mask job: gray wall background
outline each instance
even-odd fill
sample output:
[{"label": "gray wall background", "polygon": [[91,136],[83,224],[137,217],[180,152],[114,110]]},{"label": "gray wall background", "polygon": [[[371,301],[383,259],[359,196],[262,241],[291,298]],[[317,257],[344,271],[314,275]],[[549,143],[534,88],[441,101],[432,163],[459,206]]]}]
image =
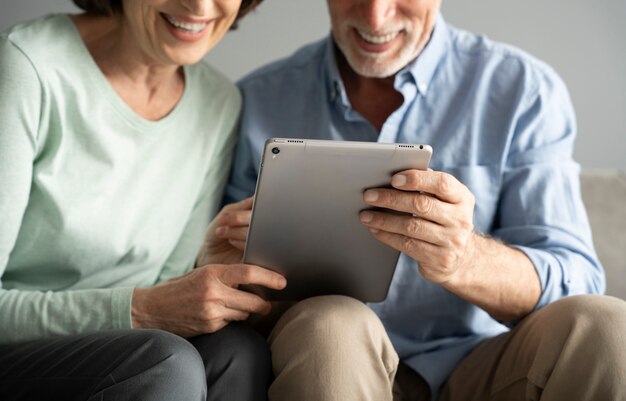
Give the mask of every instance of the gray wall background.
[{"label": "gray wall background", "polygon": [[[574,157],[586,168],[618,168],[626,171],[626,23],[626,0],[531,0],[523,1],[501,0],[443,0],[443,13],[447,20],[454,25],[518,46],[552,65],[564,79],[570,91],[578,117],[579,134]],[[264,4],[242,22],[238,30],[227,34],[226,38],[207,56],[207,60],[235,80],[262,64],[288,55],[301,45],[326,35],[329,29],[325,0],[265,0]],[[53,12],[76,12],[75,8],[69,0],[0,0],[0,32],[15,23]]]}]

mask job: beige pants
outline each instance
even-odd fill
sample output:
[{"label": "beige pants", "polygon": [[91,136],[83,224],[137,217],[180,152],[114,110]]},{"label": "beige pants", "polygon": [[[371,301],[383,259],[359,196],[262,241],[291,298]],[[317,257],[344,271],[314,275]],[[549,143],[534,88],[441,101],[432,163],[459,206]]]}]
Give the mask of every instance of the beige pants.
[{"label": "beige pants", "polygon": [[[626,401],[626,302],[611,297],[591,296],[575,296],[558,301],[534,313],[525,319],[512,331],[483,342],[461,362],[442,389],[439,401],[504,400],[508,401],[525,400],[560,401],[579,400]],[[271,401],[420,401],[429,399],[428,389],[420,376],[402,364],[398,367],[398,358],[377,316],[364,304],[346,297],[328,296],[305,300],[290,308],[278,321],[270,337],[276,379],[270,388],[269,397]]]}]

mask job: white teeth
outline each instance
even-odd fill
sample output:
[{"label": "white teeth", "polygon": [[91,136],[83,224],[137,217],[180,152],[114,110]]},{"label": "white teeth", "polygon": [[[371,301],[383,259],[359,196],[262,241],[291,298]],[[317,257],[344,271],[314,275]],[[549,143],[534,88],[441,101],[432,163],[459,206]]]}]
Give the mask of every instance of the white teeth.
[{"label": "white teeth", "polygon": [[199,32],[207,26],[207,22],[197,23],[191,23],[187,22],[179,21],[175,19],[171,16],[166,14],[163,14],[169,23],[170,23],[177,28],[194,34]]},{"label": "white teeth", "polygon": [[365,40],[373,44],[383,44],[388,42],[394,39],[399,33],[399,31],[394,32],[382,35],[374,35],[366,33],[360,30],[357,30],[358,34]]}]

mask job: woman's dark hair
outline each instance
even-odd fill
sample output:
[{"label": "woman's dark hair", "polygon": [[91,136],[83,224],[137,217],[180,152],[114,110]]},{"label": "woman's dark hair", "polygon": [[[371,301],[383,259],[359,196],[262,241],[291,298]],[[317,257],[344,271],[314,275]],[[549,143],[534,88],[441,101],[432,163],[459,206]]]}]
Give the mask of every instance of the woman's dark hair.
[{"label": "woman's dark hair", "polygon": [[[122,0],[73,0],[74,4],[83,10],[88,13],[100,15],[111,15],[120,14],[122,11]],[[235,22],[232,28],[235,28],[238,21],[260,4],[264,0],[242,0],[240,8]]]},{"label": "woman's dark hair", "polygon": [[122,0],[73,0],[74,4],[86,12],[91,14],[102,15],[111,15],[118,14],[122,12]]}]

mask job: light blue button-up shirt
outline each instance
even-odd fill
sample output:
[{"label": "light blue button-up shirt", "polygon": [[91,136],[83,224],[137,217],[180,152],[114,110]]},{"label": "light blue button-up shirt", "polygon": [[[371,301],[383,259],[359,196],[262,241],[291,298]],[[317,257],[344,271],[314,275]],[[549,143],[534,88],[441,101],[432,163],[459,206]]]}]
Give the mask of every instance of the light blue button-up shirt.
[{"label": "light blue button-up shirt", "polygon": [[[474,222],[477,231],[493,236],[523,251],[533,263],[541,280],[542,292],[537,308],[565,296],[584,293],[602,293],[605,286],[603,271],[593,249],[590,229],[579,190],[579,166],[571,159],[576,129],[574,114],[568,93],[562,81],[550,67],[517,49],[453,28],[439,16],[432,38],[419,57],[395,76],[395,89],[404,96],[404,102],[385,122],[380,133],[350,106],[336,63],[332,38],[309,45],[288,58],[266,66],[246,77],[239,83],[244,101],[240,140],[226,197],[227,202],[250,196],[254,191],[264,141],[271,137],[284,137],[430,144],[434,149],[431,168],[452,174],[472,191],[476,199]],[[435,394],[453,369],[480,341],[508,330],[507,326],[493,319],[484,311],[421,277],[415,261],[402,254],[386,301],[369,305],[380,317],[401,359],[424,377]]]}]

